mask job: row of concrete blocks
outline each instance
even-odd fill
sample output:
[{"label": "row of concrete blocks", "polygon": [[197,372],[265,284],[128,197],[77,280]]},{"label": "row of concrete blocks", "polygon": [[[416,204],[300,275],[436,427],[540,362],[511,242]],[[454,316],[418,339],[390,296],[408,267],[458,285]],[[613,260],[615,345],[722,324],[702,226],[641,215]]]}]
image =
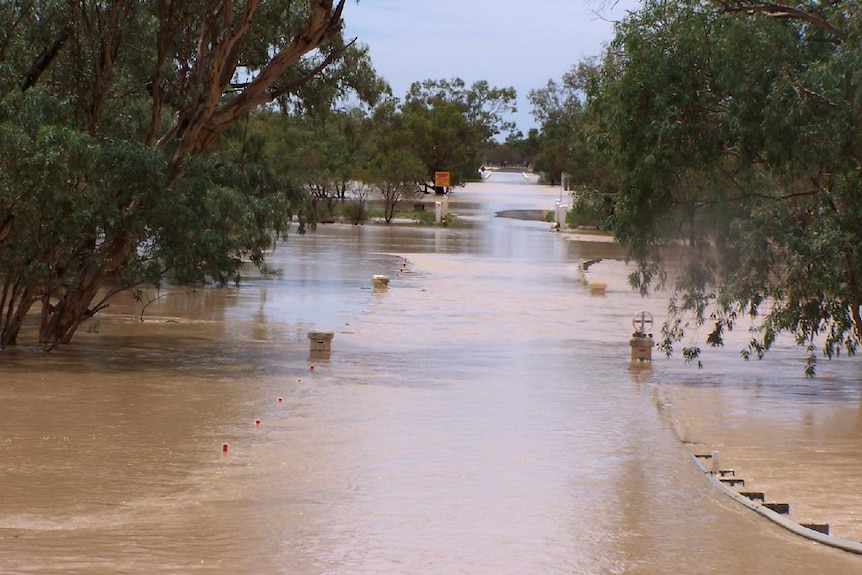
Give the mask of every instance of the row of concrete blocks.
[{"label": "row of concrete blocks", "polygon": [[[717,451],[710,454],[695,454],[695,458],[713,460],[713,468],[711,473],[715,475],[719,482],[728,486],[736,488],[745,486],[745,480],[736,476],[735,471],[731,469],[719,469]],[[767,502],[765,496],[765,492],[741,490],[737,489],[738,494],[760,504],[764,507],[780,515],[790,515],[790,505],[787,503]],[[808,523],[799,523],[800,526],[816,531],[825,535],[829,535],[829,523]]]},{"label": "row of concrete blocks", "polygon": [[[331,353],[331,343],[334,338],[334,331],[309,331],[308,336],[310,344],[310,352],[315,355],[323,355]],[[384,289],[388,287],[389,277],[384,275],[373,275],[372,278],[373,287],[376,289]]]}]

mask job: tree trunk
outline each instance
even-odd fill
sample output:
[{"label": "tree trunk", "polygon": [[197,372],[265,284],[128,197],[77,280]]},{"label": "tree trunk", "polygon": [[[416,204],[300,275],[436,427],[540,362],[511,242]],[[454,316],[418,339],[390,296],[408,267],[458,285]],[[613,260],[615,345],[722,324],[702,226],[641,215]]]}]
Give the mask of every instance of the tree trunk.
[{"label": "tree trunk", "polygon": [[42,73],[48,68],[55,58],[73,30],[72,26],[66,26],[57,32],[51,44],[42,51],[33,63],[21,83],[21,90],[26,91],[32,87],[38,80]]},{"label": "tree trunk", "polygon": [[39,343],[45,344],[49,349],[69,342],[81,324],[95,313],[90,306],[101,288],[105,285],[106,280],[121,270],[129,250],[133,248],[132,243],[125,236],[117,236],[106,240],[99,249],[96,257],[87,261],[77,273],[72,284],[65,292],[58,303],[48,310],[48,319],[40,328]]},{"label": "tree trunk", "polygon": [[[5,320],[0,331],[0,350],[5,349],[6,346],[15,344],[17,339],[18,334],[29,311],[35,301],[33,296],[35,288],[32,283],[23,288],[17,285],[12,287],[10,291],[7,286],[4,287],[3,302],[5,307],[7,304]],[[6,299],[8,295],[8,304]],[[17,292],[21,292],[19,296]]]},{"label": "tree trunk", "polygon": [[860,291],[857,279],[855,263],[855,258],[852,258],[850,253],[845,251],[843,255],[847,281],[850,294],[850,312],[854,325],[854,333],[858,340],[862,342],[862,312],[859,311],[862,306],[862,298],[859,297]]},{"label": "tree trunk", "polygon": [[[229,98],[225,97],[236,68],[239,49],[261,4],[260,0],[248,0],[243,15],[234,21],[232,3],[210,0],[203,5],[213,9],[205,14],[197,55],[190,59],[192,69],[185,70],[187,82],[175,82],[186,91],[166,101],[162,67],[169,58],[171,41],[183,29],[172,21],[174,4],[159,3],[158,69],[153,75],[151,90],[153,109],[145,141],[170,153],[164,182],[168,188],[182,173],[184,161],[190,156],[203,153],[225,129],[251,109],[270,102],[278,95],[285,72],[339,33],[344,0],[305,0],[308,12],[305,21],[249,83]],[[27,314],[35,302],[42,298],[42,319],[39,331],[39,342],[49,347],[68,343],[82,323],[100,308],[91,309],[92,303],[106,283],[124,271],[140,240],[130,231],[131,238],[122,234],[107,238],[101,245],[94,245],[83,263],[53,291],[42,293],[42,288],[55,289],[38,282],[23,290],[23,296],[8,303],[6,313],[1,312],[0,346],[14,342]],[[92,3],[73,2],[69,5],[91,59],[95,84],[90,95],[88,129],[95,133],[103,102],[113,88],[118,51],[124,37],[126,18],[139,4],[132,2]],[[20,87],[24,90],[30,88],[58,54],[69,33],[61,31],[46,51],[36,60]],[[154,135],[168,101],[190,103],[177,105],[172,126],[159,138]],[[12,216],[0,217],[0,239],[9,233]],[[138,208],[134,199],[130,204],[116,207],[133,216]],[[190,12],[186,15],[193,19],[201,15]],[[320,68],[332,60],[326,56]]]},{"label": "tree trunk", "polygon": [[860,315],[860,300],[858,297],[854,297],[851,303],[851,314],[854,322],[855,334],[858,340],[862,342],[862,315]]},{"label": "tree trunk", "polygon": [[198,97],[198,103],[191,109],[179,111],[175,116],[173,124],[156,144],[161,147],[176,145],[170,160],[166,175],[166,181],[168,185],[181,176],[183,163],[187,157],[199,154],[206,150],[227,127],[237,121],[248,111],[272,102],[277,95],[273,88],[286,71],[296,64],[301,58],[329,41],[340,30],[342,13],[345,0],[339,0],[336,6],[332,0],[308,0],[310,16],[303,30],[295,35],[292,41],[282,47],[252,81],[247,84],[235,97],[224,103],[224,91],[236,67],[236,62],[230,62],[235,47],[247,32],[251,20],[258,6],[258,2],[250,2],[243,21],[236,27],[226,31],[222,39],[211,47],[214,65],[206,72],[206,82]]}]

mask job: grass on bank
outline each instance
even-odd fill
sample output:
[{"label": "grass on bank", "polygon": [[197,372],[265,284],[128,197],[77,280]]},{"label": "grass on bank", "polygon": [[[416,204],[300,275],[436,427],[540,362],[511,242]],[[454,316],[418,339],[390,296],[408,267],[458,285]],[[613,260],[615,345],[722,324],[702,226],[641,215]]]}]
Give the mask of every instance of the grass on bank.
[{"label": "grass on bank", "polygon": [[[373,202],[346,201],[333,207],[330,222],[345,223],[356,225],[368,223],[377,223],[385,221],[385,211],[383,206]],[[417,202],[403,202],[397,205],[390,223],[403,223],[407,221],[416,225],[431,226],[435,225],[435,211],[417,207],[424,204]],[[448,214],[439,225],[446,226],[452,223],[455,219],[452,214]],[[407,208],[412,203],[412,209]]]}]

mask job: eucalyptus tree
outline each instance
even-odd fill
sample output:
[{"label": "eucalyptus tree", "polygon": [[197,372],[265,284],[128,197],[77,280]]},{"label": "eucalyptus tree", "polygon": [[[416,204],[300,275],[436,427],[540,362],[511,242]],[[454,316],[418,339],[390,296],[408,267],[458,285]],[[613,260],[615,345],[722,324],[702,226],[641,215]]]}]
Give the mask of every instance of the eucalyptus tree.
[{"label": "eucalyptus tree", "polygon": [[407,118],[398,108],[397,101],[391,98],[381,103],[374,111],[371,121],[369,135],[370,155],[365,169],[360,172],[360,178],[378,192],[384,203],[384,218],[387,224],[391,222],[398,202],[408,193],[414,190],[417,181],[421,181],[426,174],[426,168],[417,152],[413,138],[414,134]]},{"label": "eucalyptus tree", "polygon": [[516,91],[512,88],[493,88],[485,81],[478,81],[468,87],[459,77],[451,80],[428,80],[412,83],[401,108],[406,128],[412,133],[412,145],[425,167],[425,179],[433,181],[435,172],[442,171],[450,172],[453,186],[475,177],[482,162],[480,151],[483,145],[491,141],[494,136],[514,130],[514,123],[505,118],[515,111]]},{"label": "eucalyptus tree", "polygon": [[563,172],[573,172],[584,160],[584,154],[576,149],[577,144],[581,143],[583,137],[582,120],[584,113],[582,101],[582,85],[573,69],[565,74],[560,82],[549,80],[544,88],[529,91],[528,98],[532,106],[532,115],[541,127],[541,133],[538,153],[535,159],[534,169],[545,174],[546,179],[550,185],[560,184]]},{"label": "eucalyptus tree", "polygon": [[589,58],[580,62],[565,73],[559,81],[549,80],[545,87],[530,91],[528,98],[532,106],[532,115],[542,128],[538,138],[538,150],[535,159],[534,169],[544,173],[549,184],[554,185],[561,183],[562,174],[567,173],[571,186],[593,195],[600,183],[606,190],[612,188],[613,171],[609,170],[603,155],[596,152],[590,144],[593,119],[584,104],[586,86],[599,71],[599,61]]},{"label": "eucalyptus tree", "polygon": [[[621,180],[612,221],[617,238],[629,247],[640,265],[631,282],[645,291],[665,279],[661,248],[687,243],[686,271],[677,278],[668,321],[663,330],[663,345],[667,352],[693,328],[708,324],[707,344],[723,345],[725,332],[750,315],[753,335],[741,355],[761,357],[781,332],[788,332],[810,352],[806,372],[813,376],[819,344],[826,356],[855,351],[862,336],[862,129],[862,6],[854,2],[677,1],[650,1],[620,24],[603,69],[590,88],[589,110],[602,121],[595,142],[611,155]],[[701,347],[694,345],[682,349],[685,358],[696,359]]]},{"label": "eucalyptus tree", "polygon": [[539,152],[540,146],[540,131],[536,128],[530,128],[526,136],[522,132],[517,130],[509,133],[504,142],[492,141],[482,146],[482,154],[486,163],[503,166],[520,166],[525,167],[533,165],[535,159]]},{"label": "eucalyptus tree", "polygon": [[[391,88],[377,73],[370,62],[367,46],[356,42],[345,48],[339,60],[332,63],[316,77],[303,84],[298,91],[279,100],[279,119],[274,112],[260,116],[262,121],[274,121],[287,126],[288,134],[273,134],[274,152],[281,155],[281,163],[289,164],[291,158],[296,158],[290,178],[304,184],[312,195],[320,217],[329,219],[336,203],[341,203],[356,190],[357,173],[367,162],[367,130],[371,111],[383,98],[391,95]],[[273,161],[280,161],[274,155]]]},{"label": "eucalyptus tree", "polygon": [[370,117],[368,112],[360,107],[319,111],[312,115],[291,113],[287,114],[282,111],[265,111],[254,114],[249,132],[265,134],[267,159],[281,177],[301,184],[311,194],[317,215],[325,221],[329,218],[338,203],[342,203],[356,191],[359,173],[367,163],[370,152]]},{"label": "eucalyptus tree", "polygon": [[0,348],[15,343],[30,309],[39,302],[42,315],[37,339],[48,346],[69,342],[83,320],[105,307],[112,293],[145,282],[158,283],[169,268],[184,277],[226,280],[235,274],[244,258],[260,264],[273,234],[285,230],[302,191],[276,178],[259,144],[235,146],[224,135],[254,109],[304,97],[323,74],[349,52],[341,33],[344,1],[318,0],[279,2],[207,0],[11,1],[0,3],[0,159],[4,168],[0,173]]}]

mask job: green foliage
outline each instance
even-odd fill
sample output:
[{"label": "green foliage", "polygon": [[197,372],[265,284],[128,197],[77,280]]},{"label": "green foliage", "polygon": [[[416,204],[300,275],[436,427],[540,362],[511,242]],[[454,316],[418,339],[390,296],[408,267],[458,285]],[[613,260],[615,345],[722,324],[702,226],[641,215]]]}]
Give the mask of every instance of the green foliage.
[{"label": "green foliage", "polygon": [[339,205],[335,210],[333,215],[337,218],[341,218],[354,225],[358,225],[364,223],[369,217],[369,211],[367,203],[361,200],[349,201]]},{"label": "green foliage", "polygon": [[[436,216],[433,210],[414,210],[411,214],[411,216],[418,224],[426,226],[434,224]],[[447,214],[446,219],[449,218],[451,214]]]},{"label": "green foliage", "polygon": [[[587,112],[597,119],[594,141],[606,154],[621,177],[611,220],[616,237],[628,247],[639,266],[633,285],[649,290],[669,246],[687,245],[683,269],[677,274],[663,346],[667,350],[685,336],[687,326],[697,328],[709,320],[717,327],[706,337],[709,345],[720,345],[738,317],[750,316],[760,327],[742,357],[762,357],[782,331],[793,335],[798,344],[814,351],[814,341],[821,341],[825,356],[855,352],[860,338],[862,199],[859,151],[862,147],[862,45],[859,28],[862,12],[855,4],[816,5],[793,3],[798,11],[773,18],[775,5],[751,3],[757,9],[736,11],[733,3],[688,0],[680,3],[650,2],[617,26],[617,36],[600,71],[588,86]],[[811,354],[805,372],[813,376],[815,361]]]},{"label": "green foliage", "polygon": [[476,82],[469,87],[459,77],[452,80],[429,80],[413,83],[400,110],[403,120],[403,127],[409,134],[410,145],[424,166],[424,179],[433,181],[435,171],[448,171],[454,186],[474,179],[483,161],[481,150],[495,135],[512,130],[515,125],[504,119],[504,115],[515,110],[514,102],[516,94],[513,88],[493,88],[485,81]]},{"label": "green foliage", "polygon": [[[296,91],[285,94],[279,98],[280,107],[298,118],[303,118],[315,123],[326,122],[333,112],[332,102],[350,102],[350,107],[365,105],[373,108],[384,98],[391,96],[391,89],[385,81],[377,75],[370,59],[368,46],[356,43],[345,46],[339,37],[335,42],[335,48],[342,51],[341,56],[318,74],[301,83]],[[305,68],[294,68],[289,72],[294,81],[299,81],[308,75],[309,70]]]},{"label": "green foliage", "polygon": [[384,219],[388,224],[393,217],[396,204],[407,193],[413,190],[416,183],[424,178],[425,168],[411,140],[410,120],[405,114],[396,109],[395,102],[391,100],[376,108],[372,122],[371,143],[372,155],[362,176],[363,180],[377,190],[384,202]]},{"label": "green foliage", "polygon": [[[354,91],[360,103],[372,104],[388,89],[371,68],[366,48],[346,42],[340,35],[342,3],[297,2],[271,3],[194,0],[190,2],[7,2],[0,4],[0,200],[0,348],[13,343],[32,305],[41,304],[39,340],[50,346],[68,342],[82,322],[103,308],[112,294],[143,282],[158,285],[167,272],[180,281],[234,281],[244,260],[261,266],[275,235],[286,232],[295,214],[304,222],[313,217],[306,181],[267,142],[267,128],[249,117],[249,111],[275,101],[322,119],[334,100]],[[304,155],[328,161],[350,149],[350,118],[334,117],[344,141],[326,137],[324,123],[315,124]],[[320,168],[310,182],[345,182],[353,168],[331,163]],[[314,140],[339,144],[331,149],[314,150]]]},{"label": "green foliage", "polygon": [[357,107],[346,110],[335,110],[306,117],[289,115],[280,112],[264,111],[254,114],[249,125],[249,132],[257,135],[262,141],[262,152],[275,175],[281,179],[302,184],[313,199],[313,213],[309,217],[325,220],[334,213],[337,202],[343,202],[350,196],[356,193],[355,186],[367,164],[371,153],[370,140],[370,121],[365,112]]},{"label": "green foliage", "polygon": [[[531,91],[528,97],[533,107],[532,114],[541,125],[541,132],[535,140],[534,170],[543,173],[545,181],[552,185],[564,184],[572,188],[593,192],[602,189],[605,194],[615,192],[616,176],[604,155],[593,145],[595,117],[584,107],[584,90],[599,72],[599,66],[592,58],[580,63],[565,74],[559,82],[550,80],[544,88]],[[606,219],[610,213],[606,211],[595,215],[601,220]],[[563,183],[563,174],[567,179]]]},{"label": "green foliage", "polygon": [[581,186],[572,192],[572,209],[567,212],[567,223],[573,227],[591,227],[601,230],[605,230],[607,224],[606,215],[612,208],[614,198],[608,194],[585,186]]},{"label": "green foliage", "polygon": [[235,280],[244,260],[260,266],[264,263],[266,249],[270,248],[275,235],[286,233],[296,205],[301,202],[299,190],[279,183],[268,171],[266,165],[254,164],[247,156],[243,163],[222,161],[219,157],[193,158],[187,167],[186,176],[173,187],[169,202],[156,212],[158,218],[152,224],[153,257],[162,263],[175,279],[182,282],[198,282],[212,280],[222,284]]},{"label": "green foliage", "polygon": [[496,141],[489,142],[482,146],[481,152],[486,164],[501,166],[518,166],[527,167],[532,165],[539,152],[540,145],[539,140],[539,131],[535,128],[531,128],[526,137],[520,131],[512,132],[507,136],[505,142],[501,143]]},{"label": "green foliage", "polygon": [[[403,104],[390,96],[380,99],[369,113],[362,105],[340,110],[305,108],[292,102],[288,107],[294,114],[266,111],[256,113],[251,119],[247,130],[265,139],[264,152],[277,175],[303,184],[312,197],[316,214],[323,221],[345,216],[356,224],[365,218],[362,205],[356,212],[338,206],[353,198],[361,203],[368,191],[362,184],[367,184],[384,200],[384,220],[391,221],[396,205],[405,195],[424,187],[437,171],[449,171],[454,185],[475,178],[482,163],[481,151],[500,130],[511,129],[511,124],[503,119],[503,114],[513,109],[514,90],[492,88],[485,82],[477,82],[468,88],[461,80],[427,81],[413,85]],[[370,94],[376,96],[387,95],[386,90],[372,89]],[[361,84],[374,89],[376,83]],[[295,115],[298,111],[309,112],[304,116]]]}]

